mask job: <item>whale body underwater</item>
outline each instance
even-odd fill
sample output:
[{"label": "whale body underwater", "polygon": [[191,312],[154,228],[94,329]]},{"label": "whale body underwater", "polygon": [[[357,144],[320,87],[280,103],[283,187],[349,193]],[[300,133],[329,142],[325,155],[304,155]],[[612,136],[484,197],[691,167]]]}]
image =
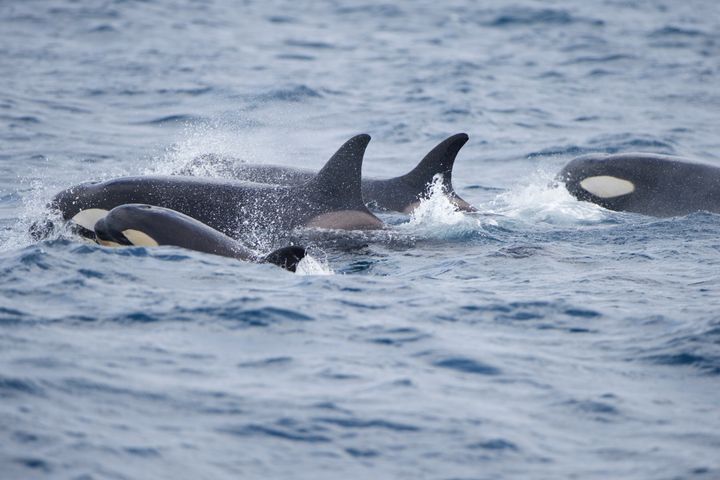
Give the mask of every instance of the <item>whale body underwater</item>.
[{"label": "whale body underwater", "polygon": [[559,173],[556,178],[565,184],[568,191],[579,200],[592,202],[613,211],[624,211],[660,217],[680,216],[699,211],[720,213],[720,167],[690,161],[680,157],[647,153],[623,153],[619,154],[590,154],[573,159]]},{"label": "whale body underwater", "polygon": [[[477,210],[455,193],[452,183],[452,172],[455,160],[460,150],[468,140],[468,134],[459,133],[445,139],[436,146],[409,172],[401,176],[388,179],[362,178],[361,187],[363,199],[370,208],[410,213],[417,207],[437,175],[441,176],[444,193],[458,210],[471,212]],[[214,171],[222,176],[239,180],[282,185],[298,185],[308,182],[316,175],[315,171],[276,165],[243,163],[235,158],[210,154],[206,154],[195,158],[189,165],[178,172],[183,175],[191,174],[198,167],[210,164]]]}]

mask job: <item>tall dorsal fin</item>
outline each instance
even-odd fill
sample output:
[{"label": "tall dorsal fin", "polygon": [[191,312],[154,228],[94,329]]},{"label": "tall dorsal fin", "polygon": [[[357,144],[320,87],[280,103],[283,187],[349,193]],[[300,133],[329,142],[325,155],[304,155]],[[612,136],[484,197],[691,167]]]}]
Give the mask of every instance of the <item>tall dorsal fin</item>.
[{"label": "tall dorsal fin", "polygon": [[442,174],[445,184],[450,186],[453,166],[458,152],[469,139],[468,135],[464,133],[459,133],[444,140],[432,149],[420,162],[415,168],[405,175],[398,177],[406,183],[417,187],[420,191],[424,190],[429,183],[433,181],[433,177],[437,174]]},{"label": "tall dorsal fin", "polygon": [[365,133],[353,137],[343,144],[318,173],[307,185],[326,196],[334,198],[336,202],[356,206],[364,206],[361,187],[361,171],[364,154],[371,137]]}]

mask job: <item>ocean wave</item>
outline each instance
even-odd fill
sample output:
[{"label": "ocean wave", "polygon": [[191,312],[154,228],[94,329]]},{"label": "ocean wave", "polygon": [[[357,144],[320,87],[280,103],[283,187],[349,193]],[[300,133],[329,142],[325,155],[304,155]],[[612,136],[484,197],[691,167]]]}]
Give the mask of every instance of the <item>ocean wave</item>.
[{"label": "ocean wave", "polygon": [[236,425],[231,425],[218,428],[218,432],[238,437],[269,437],[272,439],[284,440],[294,442],[313,443],[327,443],[331,442],[331,438],[325,434],[326,428],[315,424],[304,425],[291,419],[284,419],[278,421],[271,425],[254,424]]},{"label": "ocean wave", "polygon": [[574,399],[563,402],[559,406],[570,409],[579,415],[590,418],[595,421],[604,422],[622,421],[624,416],[618,407],[612,403],[618,400],[616,396],[611,394],[607,394],[598,399]]},{"label": "ocean wave", "polygon": [[357,335],[357,337],[371,343],[382,345],[399,347],[408,344],[418,342],[432,338],[432,335],[419,329],[410,327],[399,327],[389,328],[382,326],[369,327],[363,331],[361,335]]},{"label": "ocean wave", "polygon": [[701,327],[696,328],[694,333],[673,332],[662,344],[651,348],[641,349],[638,357],[645,361],[658,365],[681,367],[690,367],[703,374],[714,376],[720,375],[720,355],[717,348],[720,344],[720,324],[713,320]]},{"label": "ocean wave", "polygon": [[692,28],[687,28],[671,25],[666,25],[666,26],[656,29],[647,34],[648,37],[653,38],[661,38],[682,36],[683,37],[697,37],[706,36],[706,34],[700,30]]},{"label": "ocean wave", "polygon": [[323,94],[317,90],[305,85],[299,85],[286,88],[272,90],[254,95],[253,96],[258,102],[271,102],[275,101],[288,102],[301,102],[309,99],[322,98]]},{"label": "ocean wave", "polygon": [[533,8],[507,7],[491,19],[483,22],[484,25],[501,28],[510,27],[518,27],[532,25],[545,25],[549,26],[558,25],[583,24],[593,26],[602,26],[606,23],[600,19],[587,18],[575,16],[569,11],[564,9],[542,8]]},{"label": "ocean wave", "polygon": [[292,47],[304,48],[315,49],[334,49],[338,47],[333,44],[327,42],[306,40],[289,39],[284,42],[285,45]]},{"label": "ocean wave", "polygon": [[678,352],[676,353],[657,354],[645,357],[646,360],[657,365],[680,366],[687,366],[697,368],[700,372],[712,375],[720,375],[720,355],[705,354],[705,355],[694,352]]},{"label": "ocean wave", "polygon": [[585,322],[604,316],[601,311],[560,301],[511,301],[499,303],[472,303],[461,306],[456,314],[450,318],[454,321],[461,321],[473,324],[490,320],[499,323],[522,323],[539,330],[558,330],[570,333],[592,333],[597,330],[592,325]]},{"label": "ocean wave", "polygon": [[318,423],[336,426],[344,429],[353,430],[358,429],[362,430],[367,429],[373,429],[388,430],[398,432],[416,432],[422,429],[413,425],[406,424],[380,419],[362,419],[350,417],[316,417],[312,419]]},{"label": "ocean wave", "polygon": [[20,396],[45,396],[45,391],[41,386],[30,380],[21,378],[4,376],[0,376],[0,398],[14,398]]},{"label": "ocean wave", "polygon": [[487,364],[478,360],[472,358],[455,356],[451,356],[437,359],[432,362],[432,366],[453,370],[462,373],[468,373],[478,375],[499,375],[502,371],[496,367]]},{"label": "ocean wave", "polygon": [[397,18],[402,18],[405,14],[405,10],[398,6],[392,3],[380,3],[378,4],[370,4],[351,6],[339,6],[335,8],[335,13],[342,15],[368,15],[374,17]]},{"label": "ocean wave", "polygon": [[636,60],[636,56],[628,54],[616,53],[615,54],[592,56],[580,56],[569,60],[563,63],[563,65],[590,64],[602,64],[604,65],[619,61],[631,61]]},{"label": "ocean wave", "polygon": [[138,122],[135,124],[142,125],[157,125],[170,124],[174,123],[181,124],[195,123],[204,121],[205,119],[196,115],[190,114],[175,114],[171,115],[168,115]]},{"label": "ocean wave", "polygon": [[[647,151],[656,153],[675,154],[675,142],[668,139],[662,139],[650,136],[627,133],[615,133],[617,134],[604,135],[595,137],[588,140],[586,145],[569,145],[548,147],[541,150],[528,153],[528,158],[556,156],[578,156],[590,153],[618,153],[628,151]],[[584,117],[575,121],[588,121]]]}]

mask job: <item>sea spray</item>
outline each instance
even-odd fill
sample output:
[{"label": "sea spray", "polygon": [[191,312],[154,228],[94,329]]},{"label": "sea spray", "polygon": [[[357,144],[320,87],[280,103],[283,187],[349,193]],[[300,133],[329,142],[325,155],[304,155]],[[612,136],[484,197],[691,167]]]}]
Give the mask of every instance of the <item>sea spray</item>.
[{"label": "sea spray", "polygon": [[496,198],[484,205],[480,205],[480,210],[512,219],[532,223],[540,222],[555,225],[597,224],[607,220],[607,211],[598,206],[587,202],[579,202],[569,194],[562,184],[555,181],[554,174],[543,171],[538,171],[527,180],[506,191],[499,194]]},{"label": "sea spray", "polygon": [[398,229],[415,237],[443,239],[463,238],[483,233],[482,224],[483,220],[474,215],[470,215],[460,211],[451,201],[444,186],[442,176],[438,174],[433,177],[433,181],[428,187],[427,193],[410,215],[409,222],[399,225]]},{"label": "sea spray", "polygon": [[[295,273],[298,275],[311,276],[321,276],[334,275],[334,272],[330,266],[326,257],[322,259],[316,258],[315,256],[308,254],[299,262]],[[317,251],[313,253],[317,255]]]}]

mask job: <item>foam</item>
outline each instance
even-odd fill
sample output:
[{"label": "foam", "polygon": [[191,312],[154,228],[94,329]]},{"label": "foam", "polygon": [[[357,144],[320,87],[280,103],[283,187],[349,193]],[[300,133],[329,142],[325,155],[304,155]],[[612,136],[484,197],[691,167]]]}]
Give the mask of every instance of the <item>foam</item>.
[{"label": "foam", "polygon": [[480,206],[480,210],[529,223],[545,223],[555,225],[588,224],[600,223],[607,219],[607,211],[597,205],[587,202],[579,202],[560,184],[554,180],[554,174],[542,171],[538,171],[525,182],[519,184],[500,194],[486,205]]},{"label": "foam", "polygon": [[429,186],[425,197],[421,199],[419,204],[411,214],[409,222],[398,226],[399,230],[417,237],[443,239],[460,238],[483,231],[483,220],[458,210],[448,197],[441,175],[435,175],[432,182]]},{"label": "foam", "polygon": [[326,258],[322,260],[317,259],[310,255],[306,255],[298,264],[295,272],[297,275],[310,276],[321,276],[334,275],[335,272],[331,269]]}]

